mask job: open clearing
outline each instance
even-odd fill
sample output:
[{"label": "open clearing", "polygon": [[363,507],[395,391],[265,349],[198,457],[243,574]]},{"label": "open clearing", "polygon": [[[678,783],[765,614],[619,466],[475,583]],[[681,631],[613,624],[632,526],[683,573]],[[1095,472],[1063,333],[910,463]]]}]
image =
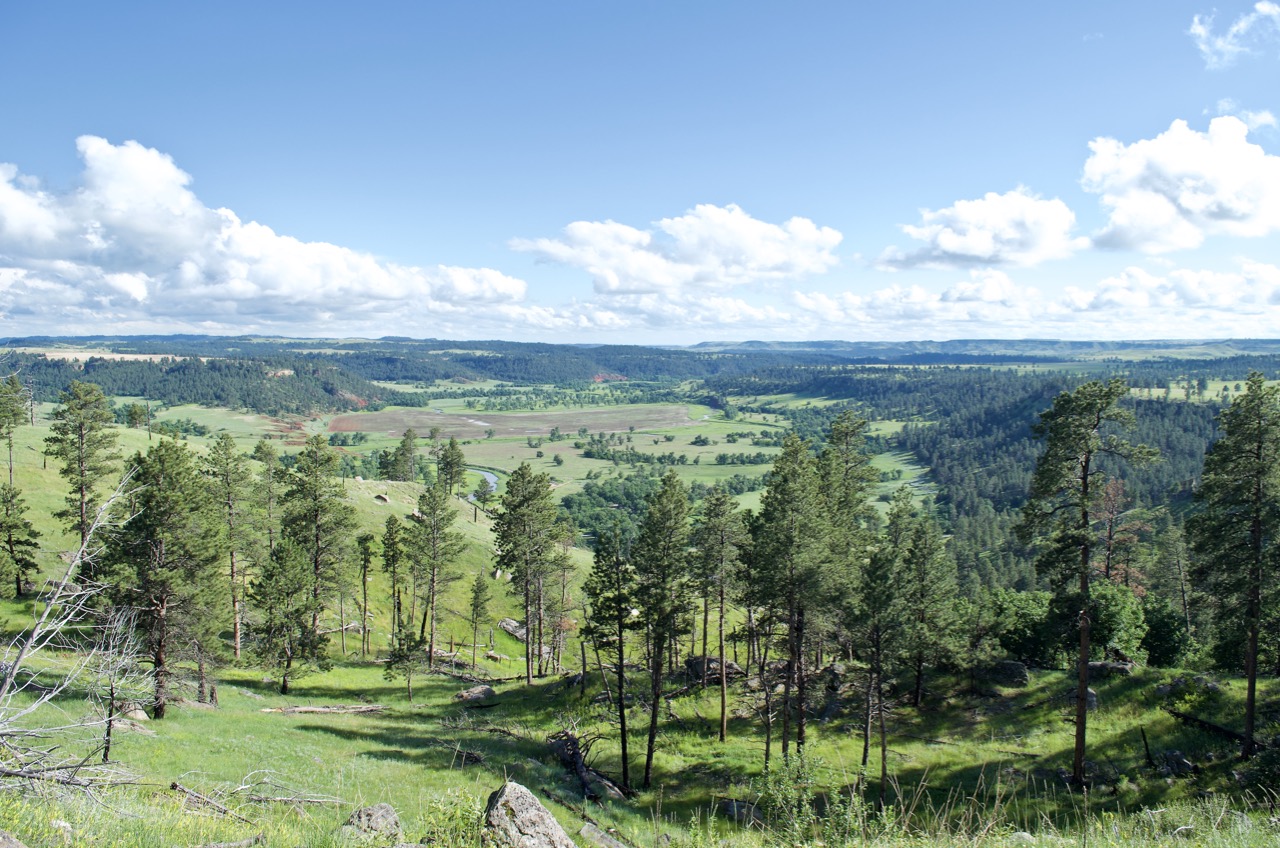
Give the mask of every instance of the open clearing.
[{"label": "open clearing", "polygon": [[498,436],[546,436],[554,426],[568,435],[585,426],[592,432],[625,432],[632,428],[646,430],[690,426],[698,422],[691,419],[688,405],[636,405],[599,408],[511,413],[470,411],[454,413],[435,410],[399,408],[366,413],[355,413],[337,416],[329,421],[329,432],[380,432],[397,437],[410,427],[423,435],[433,427],[439,427],[444,435],[465,439],[484,438],[488,429],[494,429]]},{"label": "open clearing", "polygon": [[[153,354],[121,353],[103,349],[64,347],[17,347],[11,349],[17,353],[45,356],[47,359],[77,362],[93,358],[124,361],[158,361],[163,359],[190,358],[185,356],[175,356],[171,354]],[[207,361],[210,357],[199,357],[202,361]]]}]

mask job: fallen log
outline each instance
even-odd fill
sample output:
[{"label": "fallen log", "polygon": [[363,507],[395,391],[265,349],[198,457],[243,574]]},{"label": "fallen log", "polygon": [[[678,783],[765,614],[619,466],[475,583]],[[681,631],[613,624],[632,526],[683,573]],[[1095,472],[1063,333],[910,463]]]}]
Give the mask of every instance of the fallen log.
[{"label": "fallen log", "polygon": [[[1223,737],[1242,744],[1246,741],[1245,735],[1230,729],[1204,720],[1192,715],[1164,706],[1165,711],[1175,718],[1182,722],[1205,732]],[[1262,743],[1255,740],[1255,744],[1260,747],[1264,747]]]},{"label": "fallen log", "polygon": [[510,676],[504,677],[481,677],[474,675],[437,668],[429,671],[429,674],[444,676],[464,682],[475,684],[490,684],[496,682],[509,682],[523,679],[523,675]]},{"label": "fallen log", "polygon": [[381,712],[386,708],[382,705],[376,704],[360,705],[307,706],[294,706],[278,708],[263,708],[259,712],[270,713],[279,713],[287,715],[302,714],[364,714]]},{"label": "fallen log", "polygon": [[[598,801],[604,798],[623,800],[628,797],[628,792],[603,773],[587,765],[585,761],[585,751],[580,739],[569,730],[560,730],[548,737],[547,741],[563,766],[574,774],[580,782],[585,799]],[[590,741],[586,747],[590,747]]]}]

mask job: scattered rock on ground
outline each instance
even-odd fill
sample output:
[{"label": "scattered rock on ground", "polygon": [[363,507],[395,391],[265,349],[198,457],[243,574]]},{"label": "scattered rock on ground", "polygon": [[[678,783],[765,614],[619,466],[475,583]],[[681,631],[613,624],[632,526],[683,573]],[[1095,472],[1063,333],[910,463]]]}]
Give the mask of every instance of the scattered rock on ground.
[{"label": "scattered rock on ground", "polygon": [[528,789],[517,783],[510,781],[489,796],[484,818],[484,843],[495,848],[575,848],[574,843],[551,814]]},{"label": "scattered rock on ground", "polygon": [[579,835],[589,842],[601,848],[627,848],[626,845],[595,825],[589,822],[584,824],[579,831]]},{"label": "scattered rock on ground", "polygon": [[1181,751],[1174,750],[1166,753],[1162,756],[1162,764],[1158,770],[1165,776],[1183,776],[1201,773],[1199,766],[1189,761]]},{"label": "scattered rock on ground", "polygon": [[154,736],[156,732],[138,722],[130,719],[121,718],[117,718],[112,721],[112,727],[115,732],[126,732],[139,733],[143,735]]},{"label": "scattered rock on ground", "polygon": [[456,700],[464,701],[469,701],[486,700],[495,697],[495,690],[490,686],[481,684],[461,691],[454,695]]},{"label": "scattered rock on ground", "polygon": [[401,832],[400,823],[397,813],[391,805],[386,803],[379,803],[355,811],[348,820],[346,826],[356,833],[362,835],[370,835],[399,837]]},{"label": "scattered rock on ground", "polygon": [[[1086,711],[1096,711],[1099,707],[1099,699],[1096,691],[1089,687],[1086,691]],[[1068,704],[1075,705],[1077,701],[1077,693],[1074,687],[1064,695]]]},{"label": "scattered rock on ground", "polygon": [[1158,685],[1155,690],[1158,697],[1165,697],[1181,695],[1191,688],[1195,688],[1211,694],[1219,692],[1222,687],[1219,683],[1203,675],[1198,675],[1192,679],[1184,677],[1178,677],[1167,683]]},{"label": "scattered rock on ground", "polygon": [[[686,658],[685,663],[686,671],[691,678],[701,680],[704,673],[704,667],[708,680],[719,680],[721,660],[718,656],[694,656]],[[728,661],[725,667],[725,671],[727,679],[734,679],[742,677],[744,673],[743,669],[736,663],[732,661]]]},{"label": "scattered rock on ground", "polygon": [[0,830],[0,848],[27,848],[27,846],[15,837],[6,832]]},{"label": "scattered rock on ground", "polygon": [[505,632],[522,642],[526,640],[527,631],[525,626],[509,618],[503,618],[498,623],[498,627]]}]

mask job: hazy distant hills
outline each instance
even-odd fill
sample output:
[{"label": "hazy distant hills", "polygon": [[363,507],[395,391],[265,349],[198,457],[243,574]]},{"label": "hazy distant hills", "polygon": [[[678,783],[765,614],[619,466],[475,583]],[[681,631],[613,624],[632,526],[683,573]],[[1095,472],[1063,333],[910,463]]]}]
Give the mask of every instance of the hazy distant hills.
[{"label": "hazy distant hills", "polygon": [[898,342],[829,340],[813,341],[777,341],[705,342],[685,348],[689,350],[728,353],[800,353],[823,354],[852,359],[896,360],[921,358],[976,357],[1022,358],[1063,360],[1146,357],[1202,359],[1247,355],[1280,354],[1280,339],[1153,340],[1139,341],[1079,341],[1048,339],[1007,340],[989,339],[943,341],[906,341]]}]

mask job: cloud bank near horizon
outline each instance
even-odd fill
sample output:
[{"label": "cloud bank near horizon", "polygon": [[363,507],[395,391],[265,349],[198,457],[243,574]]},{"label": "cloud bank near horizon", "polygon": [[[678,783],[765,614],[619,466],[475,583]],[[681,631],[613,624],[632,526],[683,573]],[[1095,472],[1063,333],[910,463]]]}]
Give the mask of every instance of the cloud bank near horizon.
[{"label": "cloud bank near horizon", "polygon": [[[1112,250],[1154,254],[1194,249],[1213,236],[1256,238],[1280,232],[1280,160],[1247,139],[1255,124],[1224,114],[1199,133],[1180,120],[1155,137],[1127,144],[1106,137],[1092,141],[1081,185],[1098,198],[1107,222],[1089,236],[1078,235],[1076,214],[1059,198],[1046,199],[1023,187],[921,212],[920,222],[901,227],[917,247],[884,249],[873,267],[838,252],[845,234],[799,215],[777,223],[761,220],[736,205],[702,204],[642,227],[610,220],[570,222],[556,237],[512,238],[510,250],[588,276],[592,293],[581,300],[541,290],[496,268],[399,264],[335,244],[304,242],[200,201],[187,174],[169,156],[132,140],[117,145],[93,135],[76,140],[83,167],[77,188],[53,193],[11,164],[0,164],[0,330],[11,335],[168,332],[274,332],[296,335],[502,336],[630,341],[694,340],[758,335],[779,338],[1131,337],[1142,327],[1170,336],[1222,335],[1225,321],[1235,335],[1280,335],[1280,268],[1241,257],[1230,271],[1130,264],[1096,282],[1047,294],[1028,276],[1039,265]],[[876,268],[913,278],[900,283],[876,283]]]}]

